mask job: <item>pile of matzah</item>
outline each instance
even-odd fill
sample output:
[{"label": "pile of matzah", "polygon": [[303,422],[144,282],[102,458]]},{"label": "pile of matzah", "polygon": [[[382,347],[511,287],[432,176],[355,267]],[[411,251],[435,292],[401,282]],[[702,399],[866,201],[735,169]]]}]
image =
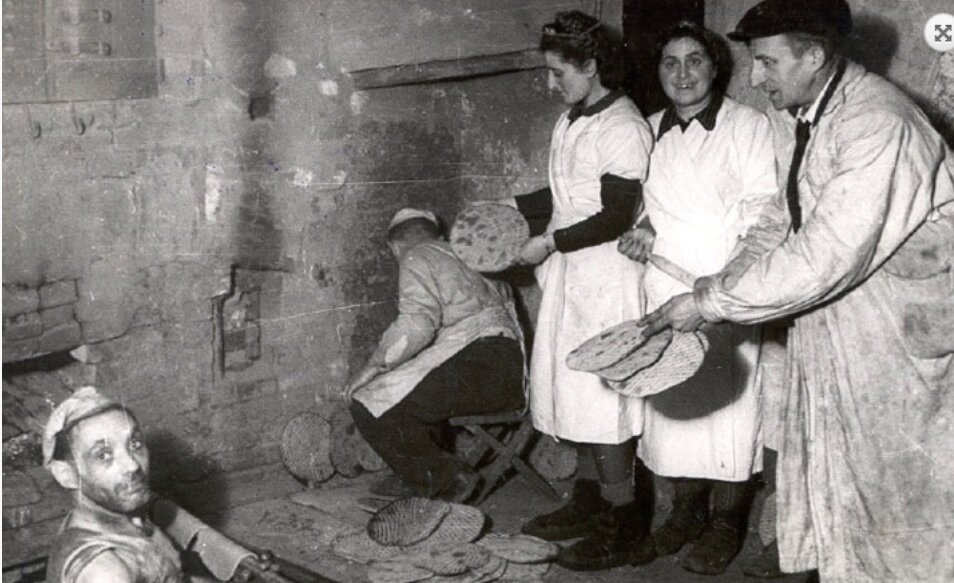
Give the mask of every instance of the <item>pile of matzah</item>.
[{"label": "pile of matzah", "polygon": [[336,554],[349,560],[367,565],[368,580],[373,583],[411,583],[425,580],[431,583],[482,583],[494,581],[541,581],[560,549],[555,544],[527,535],[487,534],[481,537],[486,517],[477,509],[470,506],[420,498],[405,498],[390,503],[372,516],[366,528],[343,533],[332,542],[332,549]]},{"label": "pile of matzah", "polygon": [[642,335],[644,327],[638,325],[637,320],[631,320],[609,328],[591,338],[569,353],[566,360],[567,366],[571,369],[594,373],[603,378],[611,388],[627,396],[643,397],[658,393],[675,386],[691,378],[699,369],[703,361],[708,344],[705,335],[699,332],[683,332],[666,329],[648,337]]}]

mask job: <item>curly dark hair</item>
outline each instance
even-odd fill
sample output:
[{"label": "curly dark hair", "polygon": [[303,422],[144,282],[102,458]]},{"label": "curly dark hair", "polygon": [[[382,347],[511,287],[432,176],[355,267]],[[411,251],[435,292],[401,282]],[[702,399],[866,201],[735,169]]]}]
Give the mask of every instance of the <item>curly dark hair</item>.
[{"label": "curly dark hair", "polygon": [[621,40],[597,19],[578,10],[557,13],[553,22],[544,25],[539,47],[542,52],[551,51],[556,53],[565,61],[572,63],[581,68],[589,59],[594,59],[601,84],[608,89],[616,89],[622,87],[625,81],[624,54]]},{"label": "curly dark hair", "polygon": [[661,60],[663,51],[668,44],[676,39],[689,38],[697,41],[703,48],[712,62],[717,74],[712,85],[717,91],[724,93],[731,78],[733,61],[727,44],[721,36],[698,24],[688,21],[681,21],[665,30],[660,35],[657,40],[654,51],[654,63],[658,66]]}]

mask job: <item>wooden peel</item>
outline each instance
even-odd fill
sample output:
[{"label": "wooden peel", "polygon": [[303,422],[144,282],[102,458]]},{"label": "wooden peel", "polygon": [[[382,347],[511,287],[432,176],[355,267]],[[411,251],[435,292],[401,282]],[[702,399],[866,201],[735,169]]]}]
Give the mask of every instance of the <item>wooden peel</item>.
[{"label": "wooden peel", "polygon": [[678,281],[691,288],[694,286],[694,283],[697,278],[692,274],[664,257],[654,254],[650,254],[649,259],[649,263],[664,273],[672,277]]}]

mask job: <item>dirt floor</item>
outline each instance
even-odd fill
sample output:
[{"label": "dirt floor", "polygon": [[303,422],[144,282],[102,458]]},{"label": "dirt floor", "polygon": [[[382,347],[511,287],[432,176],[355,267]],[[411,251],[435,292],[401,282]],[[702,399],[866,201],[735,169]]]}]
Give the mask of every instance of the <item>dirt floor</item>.
[{"label": "dirt floor", "polygon": [[[346,583],[367,581],[366,566],[336,557],[329,547],[336,534],[365,526],[370,515],[357,507],[357,499],[369,496],[367,485],[380,476],[370,474],[352,479],[336,478],[316,489],[308,489],[274,498],[264,499],[234,507],[222,514],[218,526],[235,538],[272,551],[289,561],[306,567],[333,580]],[[576,573],[553,566],[543,580],[550,582],[569,582],[587,581],[607,583],[631,583],[648,582],[685,583],[701,582],[719,583],[738,582],[756,583],[760,580],[744,577],[739,565],[747,557],[753,556],[761,546],[757,534],[752,527],[744,550],[723,575],[714,577],[696,575],[683,570],[679,563],[685,550],[678,555],[661,559],[642,567],[623,567],[598,573]],[[520,525],[532,516],[554,509],[558,506],[530,488],[521,478],[515,477],[494,492],[480,507],[488,517],[488,529],[496,532],[513,533],[519,532]],[[806,573],[775,579],[779,583],[805,583],[808,578]],[[556,484],[561,493],[565,493],[571,484]],[[759,496],[756,501],[756,509],[762,500]]]}]

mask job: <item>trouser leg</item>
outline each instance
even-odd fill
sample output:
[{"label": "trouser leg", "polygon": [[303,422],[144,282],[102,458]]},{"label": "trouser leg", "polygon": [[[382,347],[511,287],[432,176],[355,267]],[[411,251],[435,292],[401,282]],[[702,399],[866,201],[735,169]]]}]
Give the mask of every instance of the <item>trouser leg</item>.
[{"label": "trouser leg", "polygon": [[398,476],[422,495],[434,496],[447,486],[461,467],[461,461],[440,447],[433,437],[433,427],[451,417],[517,409],[523,406],[522,355],[516,340],[493,337],[476,340],[431,372],[399,403],[376,419],[362,404],[355,402],[351,409],[356,425],[371,446]]}]

